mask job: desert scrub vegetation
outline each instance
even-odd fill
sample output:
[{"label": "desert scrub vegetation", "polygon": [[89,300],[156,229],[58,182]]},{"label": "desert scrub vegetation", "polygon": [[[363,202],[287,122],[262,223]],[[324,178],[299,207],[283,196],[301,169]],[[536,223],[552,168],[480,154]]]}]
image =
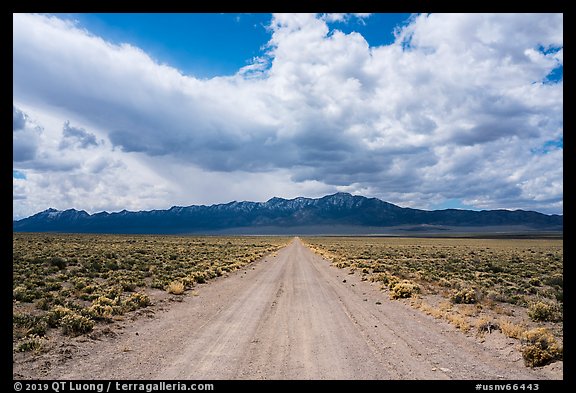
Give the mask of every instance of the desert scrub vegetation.
[{"label": "desert scrub vegetation", "polygon": [[456,290],[452,292],[450,296],[450,300],[454,303],[459,304],[475,304],[478,300],[478,296],[476,290],[469,288],[465,288],[467,289]]},{"label": "desert scrub vegetation", "polygon": [[414,295],[419,292],[419,286],[407,280],[403,280],[402,282],[394,283],[390,288],[390,299],[408,298]]},{"label": "desert scrub vegetation", "polygon": [[528,309],[528,316],[534,321],[549,321],[556,322],[562,320],[562,311],[557,303],[549,300],[542,301],[538,301],[531,304]]},{"label": "desert scrub vegetation", "polygon": [[148,307],[153,303],[149,295],[153,289],[181,295],[198,284],[240,268],[278,250],[288,242],[289,238],[271,237],[225,237],[130,235],[55,234],[13,233],[13,346],[15,351],[41,351],[51,332],[58,332],[71,337],[90,333],[98,323],[113,323],[127,313]]},{"label": "desert scrub vegetation", "polygon": [[544,366],[556,360],[562,359],[563,355],[563,349],[552,334],[546,328],[537,328],[524,332],[521,338],[522,345],[522,354],[526,366],[533,367]]},{"label": "desert scrub vegetation", "polygon": [[[464,332],[483,336],[497,330],[506,336],[526,343],[530,341],[525,333],[532,329],[545,328],[554,339],[561,340],[563,335],[563,239],[491,239],[359,237],[308,237],[303,239],[312,250],[321,255],[337,267],[361,275],[362,279],[378,284],[395,301],[405,298],[411,305],[436,318],[445,320]],[[523,356],[527,365],[534,366],[560,359],[557,355],[547,355],[542,348],[547,346],[553,350],[562,344],[553,345],[547,335],[545,340],[530,345],[523,343]],[[426,301],[427,297],[435,300],[433,305]]]}]

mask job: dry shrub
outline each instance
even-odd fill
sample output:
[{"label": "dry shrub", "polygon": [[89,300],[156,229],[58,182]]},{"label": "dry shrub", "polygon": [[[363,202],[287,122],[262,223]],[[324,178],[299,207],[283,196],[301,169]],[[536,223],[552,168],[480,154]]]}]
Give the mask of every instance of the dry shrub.
[{"label": "dry shrub", "polygon": [[533,367],[538,367],[546,365],[556,360],[562,359],[563,349],[550,332],[544,328],[537,328],[524,332],[521,337],[521,341],[523,345],[522,350],[522,355],[526,366]]},{"label": "dry shrub", "polygon": [[476,321],[476,326],[477,332],[479,335],[483,335],[485,333],[489,333],[489,334],[496,330],[500,330],[500,327],[498,322],[494,321],[491,319],[486,317],[482,317]]},{"label": "dry shrub", "polygon": [[180,281],[172,281],[168,286],[167,291],[172,294],[179,295],[183,294],[185,289],[185,288],[184,284]]},{"label": "dry shrub", "polygon": [[403,280],[402,282],[397,283],[391,288],[390,295],[390,299],[406,298],[410,298],[420,290],[418,285],[407,280]]}]

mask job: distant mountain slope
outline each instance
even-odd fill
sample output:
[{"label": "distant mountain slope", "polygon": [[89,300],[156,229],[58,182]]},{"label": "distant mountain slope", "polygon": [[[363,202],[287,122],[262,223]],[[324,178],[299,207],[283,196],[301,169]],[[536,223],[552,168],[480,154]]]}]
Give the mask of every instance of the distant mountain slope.
[{"label": "distant mountain slope", "polygon": [[430,211],[400,207],[378,199],[352,195],[345,193],[338,193],[316,199],[300,197],[288,200],[275,197],[265,202],[234,202],[209,206],[195,205],[184,207],[175,206],[167,210],[158,210],[131,212],[125,210],[113,213],[102,212],[90,215],[86,212],[73,209],[62,211],[48,209],[30,217],[13,222],[13,231],[18,232],[68,232],[91,233],[152,233],[167,234],[212,232],[237,228],[305,227],[324,226],[376,227],[381,228],[399,226],[445,226],[468,227],[495,226],[520,226],[542,230],[563,230],[563,215],[546,215],[538,212],[518,210],[513,211],[503,210],[476,211],[452,209]]}]

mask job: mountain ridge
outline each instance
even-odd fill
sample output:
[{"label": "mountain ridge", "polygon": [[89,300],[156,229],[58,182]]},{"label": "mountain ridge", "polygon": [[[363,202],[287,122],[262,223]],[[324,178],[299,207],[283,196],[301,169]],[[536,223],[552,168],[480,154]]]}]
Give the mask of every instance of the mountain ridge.
[{"label": "mountain ridge", "polygon": [[379,199],[339,192],[318,198],[297,197],[292,199],[274,197],[265,202],[233,201],[224,204],[175,206],[163,210],[104,212],[90,214],[83,210],[69,209],[62,211],[50,208],[23,219],[13,221],[13,232],[69,232],[92,233],[156,233],[160,234],[203,233],[251,228],[258,232],[257,228],[291,227],[336,226],[387,228],[398,226],[414,226],[420,228],[448,226],[460,227],[505,226],[520,226],[537,230],[563,230],[563,215],[548,215],[534,211],[498,209],[477,211],[460,209],[424,210],[401,207]]}]

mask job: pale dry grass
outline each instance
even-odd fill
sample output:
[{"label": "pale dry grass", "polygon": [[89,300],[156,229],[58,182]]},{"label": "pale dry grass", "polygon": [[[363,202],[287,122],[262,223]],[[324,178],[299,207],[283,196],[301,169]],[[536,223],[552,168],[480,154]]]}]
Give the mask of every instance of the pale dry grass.
[{"label": "pale dry grass", "polygon": [[467,319],[467,318],[458,313],[454,314],[453,313],[450,313],[446,314],[446,319],[453,325],[460,330],[464,332],[468,332],[471,328],[470,324]]},{"label": "pale dry grass", "polygon": [[491,318],[486,316],[482,316],[476,320],[474,324],[477,332],[477,336],[483,337],[486,333],[490,334],[496,330],[500,330],[499,324]]},{"label": "pale dry grass", "polygon": [[437,319],[441,319],[446,317],[447,312],[446,310],[441,308],[435,307],[427,303],[420,299],[416,301],[412,302],[413,307],[414,307],[431,316]]},{"label": "pale dry grass", "polygon": [[523,324],[518,324],[511,321],[507,319],[501,319],[498,324],[502,333],[507,337],[518,339],[520,339],[526,330],[526,326]]},{"label": "pale dry grass", "polygon": [[452,310],[452,306],[453,306],[451,302],[448,301],[444,301],[439,304],[439,309],[445,312],[448,312]]},{"label": "pale dry grass", "polygon": [[167,288],[167,292],[173,294],[177,295],[181,295],[185,292],[185,288],[184,284],[180,281],[174,281],[169,284]]},{"label": "pale dry grass", "polygon": [[503,315],[512,316],[513,312],[508,308],[504,307],[500,304],[497,302],[490,300],[485,300],[484,304],[486,308],[493,311],[494,313]]},{"label": "pale dry grass", "polygon": [[480,305],[474,304],[476,305],[471,304],[467,304],[465,305],[461,305],[460,308],[459,312],[466,316],[467,317],[478,317],[481,311],[481,307],[478,306]]}]

